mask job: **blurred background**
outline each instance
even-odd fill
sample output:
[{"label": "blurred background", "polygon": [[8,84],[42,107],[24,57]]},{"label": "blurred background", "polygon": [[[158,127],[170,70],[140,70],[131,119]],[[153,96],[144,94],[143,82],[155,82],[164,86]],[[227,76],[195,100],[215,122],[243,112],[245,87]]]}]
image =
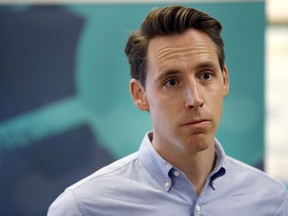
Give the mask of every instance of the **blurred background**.
[{"label": "blurred background", "polygon": [[[129,66],[123,50],[129,34],[138,27],[151,8],[172,4],[171,1],[147,1],[55,0],[0,0],[0,216],[35,216],[46,215],[48,206],[66,187],[113,161],[137,150],[145,133],[151,129],[149,115],[136,109],[129,95]],[[285,184],[288,184],[288,142],[286,124],[288,117],[288,6],[285,0],[254,0],[196,1],[181,1],[181,5],[191,6],[204,11],[220,20],[224,26],[223,33],[227,63],[231,81],[230,95],[225,99],[223,118],[216,137],[222,142],[227,154],[267,172]]]},{"label": "blurred background", "polygon": [[265,124],[265,171],[288,185],[288,136],[286,136],[288,130],[286,124],[288,120],[288,1],[284,0],[268,0],[266,3],[267,24],[265,32],[265,90],[264,88],[265,96],[265,107],[266,111],[265,118],[266,123]]}]

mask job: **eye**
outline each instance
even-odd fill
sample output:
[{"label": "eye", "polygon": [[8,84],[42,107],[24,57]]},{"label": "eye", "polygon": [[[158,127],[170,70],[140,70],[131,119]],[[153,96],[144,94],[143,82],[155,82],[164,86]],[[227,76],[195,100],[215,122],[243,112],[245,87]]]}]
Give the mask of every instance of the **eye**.
[{"label": "eye", "polygon": [[164,86],[172,88],[170,87],[174,87],[178,85],[179,84],[178,80],[174,79],[168,79],[170,80],[165,81]]},{"label": "eye", "polygon": [[205,72],[201,74],[199,78],[202,80],[211,80],[213,76],[212,72]]}]

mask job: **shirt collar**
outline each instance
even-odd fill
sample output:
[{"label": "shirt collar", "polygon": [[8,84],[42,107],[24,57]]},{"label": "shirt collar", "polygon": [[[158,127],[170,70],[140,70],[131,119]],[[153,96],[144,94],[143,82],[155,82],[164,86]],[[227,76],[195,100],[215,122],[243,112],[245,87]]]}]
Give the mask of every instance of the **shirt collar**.
[{"label": "shirt collar", "polygon": [[169,173],[173,166],[161,157],[156,151],[152,145],[151,141],[152,139],[153,134],[152,132],[148,132],[145,136],[140,147],[139,152],[139,157],[141,161],[144,166],[157,181],[163,186],[165,190],[169,190],[172,184],[171,185],[171,180],[169,176]]},{"label": "shirt collar", "polygon": [[226,170],[224,166],[224,161],[226,156],[223,148],[219,141],[215,138],[214,139],[215,149],[216,159],[215,166],[213,170],[208,176],[207,180],[209,181],[209,185],[215,190],[216,186],[215,180],[224,175],[225,175],[226,171]]},{"label": "shirt collar", "polygon": [[[147,133],[142,141],[139,151],[139,157],[141,161],[144,166],[150,173],[164,188],[167,192],[169,190],[172,184],[171,180],[169,176],[169,172],[173,169],[176,169],[172,165],[161,157],[156,151],[152,145],[151,141],[153,134],[151,131]],[[215,145],[215,149],[216,159],[215,166],[212,172],[208,175],[207,179],[211,187],[215,190],[214,180],[222,176],[226,173],[224,166],[225,153],[219,141],[215,137],[214,141]]]},{"label": "shirt collar", "polygon": [[225,153],[223,148],[219,141],[215,138],[214,139],[215,149],[216,159],[215,166],[213,170],[210,175],[212,175],[219,171],[222,167],[223,168],[225,156]]}]

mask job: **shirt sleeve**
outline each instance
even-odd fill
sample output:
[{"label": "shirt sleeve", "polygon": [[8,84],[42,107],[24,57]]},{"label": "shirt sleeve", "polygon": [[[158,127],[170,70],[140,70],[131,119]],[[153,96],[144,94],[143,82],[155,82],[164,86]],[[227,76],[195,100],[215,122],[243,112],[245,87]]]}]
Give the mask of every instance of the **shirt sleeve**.
[{"label": "shirt sleeve", "polygon": [[81,213],[81,207],[72,191],[70,190],[65,190],[49,207],[47,216],[82,216],[84,215],[82,211]]}]

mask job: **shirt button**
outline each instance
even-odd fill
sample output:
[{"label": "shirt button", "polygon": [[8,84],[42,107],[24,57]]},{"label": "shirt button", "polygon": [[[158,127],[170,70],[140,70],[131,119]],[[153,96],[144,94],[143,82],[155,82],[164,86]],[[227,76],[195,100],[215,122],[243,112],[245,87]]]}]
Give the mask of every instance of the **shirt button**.
[{"label": "shirt button", "polygon": [[173,175],[177,177],[181,174],[179,172],[175,170],[173,174],[175,174]]},{"label": "shirt button", "polygon": [[197,204],[195,207],[196,211],[196,213],[200,213],[201,209],[200,205]]},{"label": "shirt button", "polygon": [[167,180],[165,183],[165,187],[168,188],[170,187],[170,182]]}]

